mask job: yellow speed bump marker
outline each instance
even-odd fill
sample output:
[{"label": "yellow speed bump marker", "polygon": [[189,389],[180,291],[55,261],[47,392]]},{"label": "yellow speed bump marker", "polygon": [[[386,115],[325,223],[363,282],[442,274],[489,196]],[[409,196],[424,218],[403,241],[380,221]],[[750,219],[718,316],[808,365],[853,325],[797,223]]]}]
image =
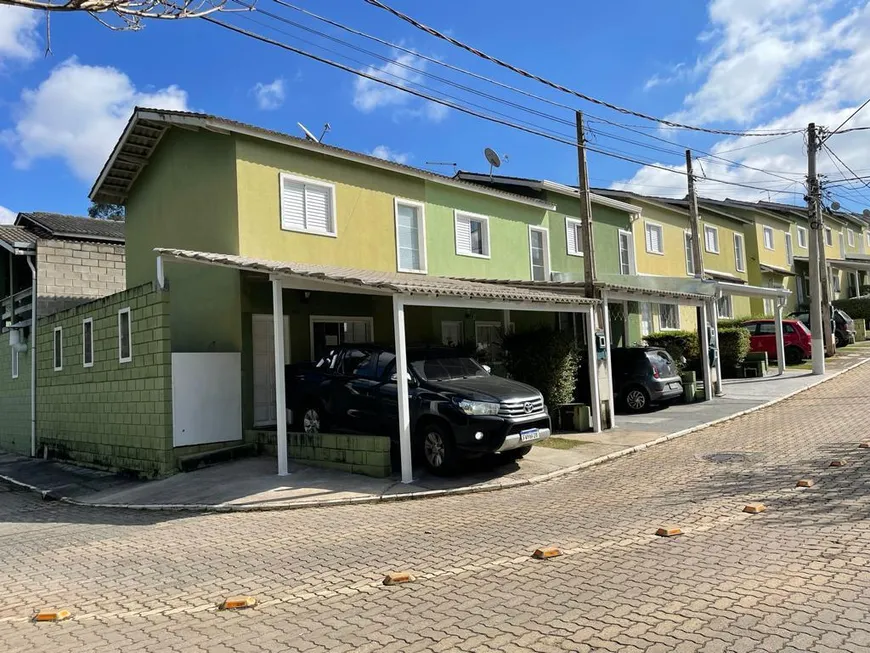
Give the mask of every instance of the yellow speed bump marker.
[{"label": "yellow speed bump marker", "polygon": [[658,529],[655,534],[660,537],[672,537],[677,536],[683,534],[680,528],[676,526],[663,526]]},{"label": "yellow speed bump marker", "polygon": [[743,509],[743,513],[756,514],[766,511],[766,507],[763,503],[749,503]]},{"label": "yellow speed bump marker", "polygon": [[386,575],[383,581],[383,585],[388,586],[416,581],[415,576],[408,571],[404,571],[402,572],[391,572]]},{"label": "yellow speed bump marker", "polygon": [[814,485],[814,481],[810,479],[801,479],[796,483],[796,487],[803,488],[808,488],[813,486]]},{"label": "yellow speed bump marker", "polygon": [[45,611],[40,611],[35,614],[32,619],[33,622],[56,622],[63,621],[71,617],[71,613],[67,610],[57,610],[59,611],[43,610]]},{"label": "yellow speed bump marker", "polygon": [[562,554],[561,550],[555,547],[541,547],[543,548],[536,549],[532,555],[533,558],[541,560],[545,560],[551,558],[561,556]]},{"label": "yellow speed bump marker", "polygon": [[219,605],[219,609],[224,610],[236,610],[248,608],[255,606],[257,603],[257,598],[250,596],[233,596],[226,599]]},{"label": "yellow speed bump marker", "polygon": [[842,459],[837,459],[839,460],[834,460],[830,462],[829,466],[832,467],[841,467],[846,465],[846,460]]}]

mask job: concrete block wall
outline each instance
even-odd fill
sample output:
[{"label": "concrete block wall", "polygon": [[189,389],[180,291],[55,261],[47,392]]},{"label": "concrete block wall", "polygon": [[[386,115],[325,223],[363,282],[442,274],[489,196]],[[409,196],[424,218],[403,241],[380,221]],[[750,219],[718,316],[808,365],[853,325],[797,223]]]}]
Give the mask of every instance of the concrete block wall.
[{"label": "concrete block wall", "polygon": [[[154,291],[150,283],[60,312],[39,321],[37,377],[38,385],[37,437],[40,454],[43,446],[48,446],[50,456],[108,469],[133,472],[148,477],[171,473],[174,463],[172,448],[171,362],[169,315],[169,292]],[[130,307],[132,332],[132,361],[121,364],[119,355],[118,310]],[[88,317],[94,321],[94,367],[83,368],[82,323]],[[53,331],[58,326],[63,327],[63,370],[53,370]]]},{"label": "concrete block wall", "polygon": [[114,294],[126,290],[125,244],[111,244],[83,241],[51,240],[39,240],[37,247],[37,264],[38,310],[40,315],[46,316],[82,303],[88,300]]},{"label": "concrete block wall", "polygon": [[27,455],[30,455],[31,425],[31,383],[31,359],[29,350],[19,354],[19,378],[12,379],[12,349],[9,345],[9,332],[0,334],[0,450]]},{"label": "concrete block wall", "polygon": [[[373,435],[348,435],[288,433],[288,449],[290,459],[314,466],[377,477],[388,477],[392,473],[390,452],[391,442],[388,437]],[[256,445],[261,452],[270,455],[276,455],[276,432],[265,430],[250,430],[245,433],[246,442]]]}]

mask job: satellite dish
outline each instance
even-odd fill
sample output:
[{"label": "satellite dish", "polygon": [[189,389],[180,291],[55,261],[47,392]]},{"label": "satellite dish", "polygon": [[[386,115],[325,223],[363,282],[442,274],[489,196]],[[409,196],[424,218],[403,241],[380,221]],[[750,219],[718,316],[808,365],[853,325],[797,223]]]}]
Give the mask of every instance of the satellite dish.
[{"label": "satellite dish", "polygon": [[862,215],[866,218],[870,219],[870,209],[864,209],[862,213]]},{"label": "satellite dish", "polygon": [[841,207],[840,203],[836,201],[833,201],[831,205],[831,209],[834,211],[838,211]]},{"label": "satellite dish", "polygon": [[307,139],[318,143],[320,142],[301,122],[297,122],[297,124],[304,133]]},{"label": "satellite dish", "polygon": [[501,160],[498,154],[491,148],[487,147],[484,151],[485,158],[490,164],[490,177],[492,182],[493,173],[493,169],[501,167]]}]

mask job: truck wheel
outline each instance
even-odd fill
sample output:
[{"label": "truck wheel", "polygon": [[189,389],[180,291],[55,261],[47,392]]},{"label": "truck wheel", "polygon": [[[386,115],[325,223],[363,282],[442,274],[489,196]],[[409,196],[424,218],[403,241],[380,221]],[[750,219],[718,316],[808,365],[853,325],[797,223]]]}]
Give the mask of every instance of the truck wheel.
[{"label": "truck wheel", "polygon": [[452,436],[447,429],[436,423],[432,422],[422,426],[420,433],[421,452],[427,469],[437,475],[449,475],[455,471],[457,459],[457,452]]},{"label": "truck wheel", "polygon": [[310,404],[303,408],[301,422],[302,431],[307,434],[315,434],[324,432],[326,426],[322,408],[318,405],[314,404]]},{"label": "truck wheel", "polygon": [[528,445],[513,449],[500,454],[512,460],[518,460],[522,458],[528,454],[532,449],[532,445]]}]

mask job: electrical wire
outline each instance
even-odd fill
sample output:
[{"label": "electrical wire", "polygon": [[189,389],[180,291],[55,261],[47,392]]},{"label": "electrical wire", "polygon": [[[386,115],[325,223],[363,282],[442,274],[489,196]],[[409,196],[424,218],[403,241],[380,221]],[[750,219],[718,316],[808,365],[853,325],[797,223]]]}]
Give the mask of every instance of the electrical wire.
[{"label": "electrical wire", "polygon": [[[857,178],[859,177],[856,172],[855,172],[827,145],[823,143],[823,149],[831,155],[844,167],[854,176]],[[861,180],[864,186],[870,187],[870,185],[865,181]],[[840,170],[841,174],[845,174]]]},{"label": "electrical wire", "polygon": [[[299,48],[208,16],[202,16],[202,20],[227,30],[294,53],[307,58],[376,82],[466,114],[550,140],[578,148],[577,140],[572,140],[499,118],[447,100],[389,81],[363,70],[358,70],[346,65],[306,51]],[[687,176],[686,172],[653,163],[586,144],[587,151],[632,163],[666,171],[683,176]],[[765,192],[782,193],[787,191],[773,191],[769,189],[733,181],[708,178],[708,181]]]},{"label": "electrical wire", "polygon": [[835,129],[819,141],[822,145],[832,136],[839,132],[840,129],[844,126],[870,103],[870,98],[869,98],[854,111]]},{"label": "electrical wire", "polygon": [[[834,166],[841,175],[845,176],[845,172],[843,170],[838,164],[838,162],[848,169],[848,166],[823,142],[823,149]],[[862,191],[851,183],[847,186],[866,202],[870,203],[870,197],[861,192]],[[843,188],[839,190],[843,193]]]},{"label": "electrical wire", "polygon": [[427,33],[435,37],[448,42],[468,52],[527,78],[534,80],[557,90],[620,113],[655,122],[671,127],[707,133],[734,136],[771,136],[786,135],[803,131],[802,129],[774,132],[720,130],[689,125],[675,122],[642,113],[613,104],[576,91],[501,60],[430,27],[378,0],[363,0],[368,4],[383,10]]}]

